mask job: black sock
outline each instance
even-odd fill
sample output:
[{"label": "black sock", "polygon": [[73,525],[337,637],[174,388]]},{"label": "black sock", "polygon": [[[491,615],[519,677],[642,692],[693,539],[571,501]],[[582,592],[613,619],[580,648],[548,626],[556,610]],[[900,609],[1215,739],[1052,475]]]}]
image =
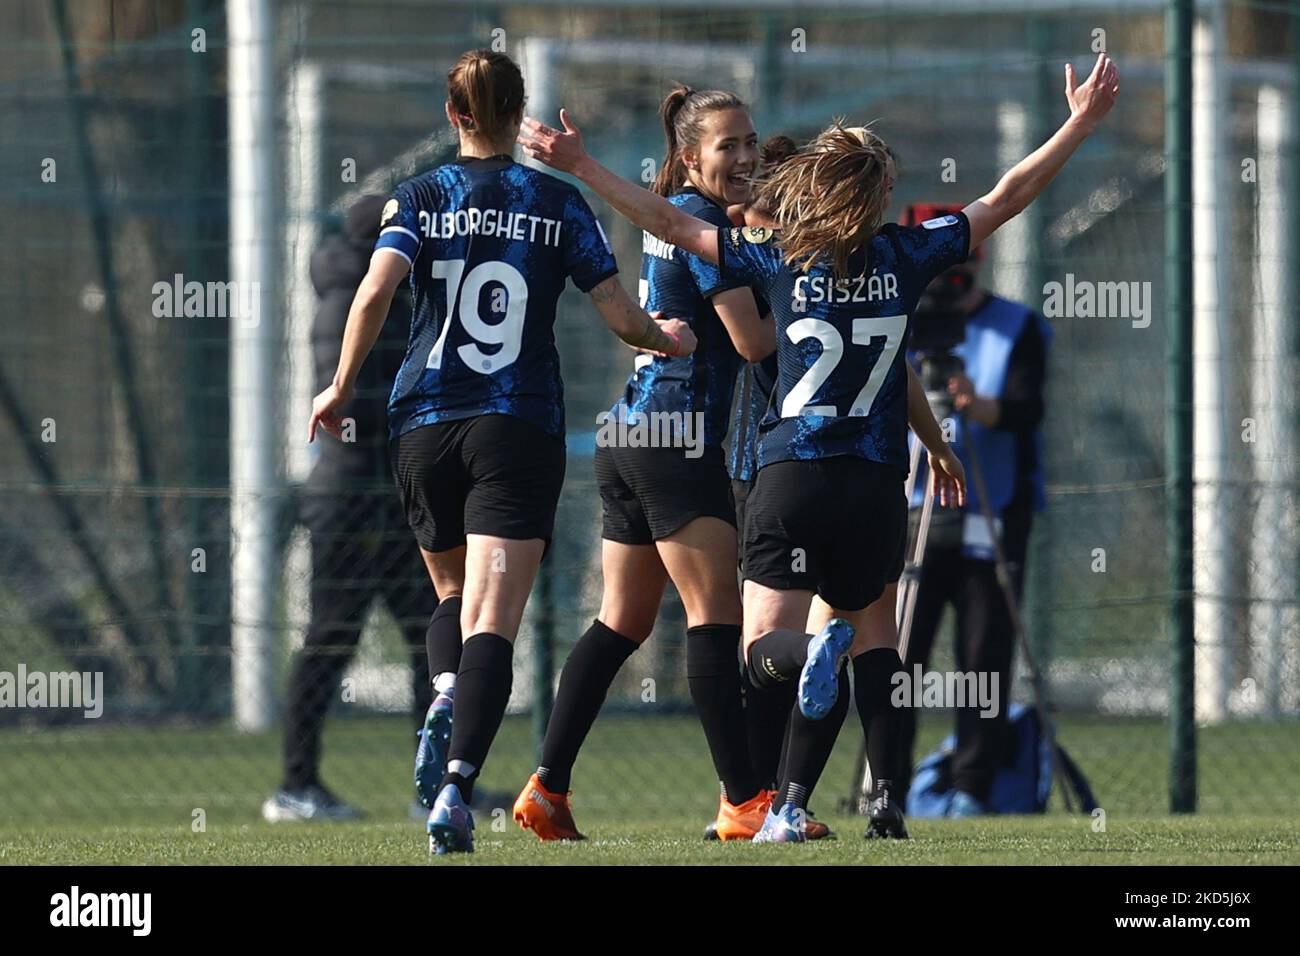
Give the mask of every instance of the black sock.
[{"label": "black sock", "polygon": [[487,632],[471,636],[464,644],[457,676],[456,709],[448,757],[450,763],[459,760],[471,764],[474,769],[468,776],[450,772],[444,776],[440,789],[453,783],[459,786],[464,799],[469,802],[474,781],[482,767],[505,713],[512,687],[512,644],[503,637]]},{"label": "black sock", "polygon": [[430,680],[435,680],[440,673],[456,673],[459,669],[463,645],[460,624],[461,596],[452,596],[441,602],[431,616],[425,638]]},{"label": "black sock", "polygon": [[902,663],[895,648],[874,648],[859,655],[852,660],[856,703],[866,742],[867,756],[873,779],[898,779],[899,741],[898,713],[891,701],[894,674],[902,671]]},{"label": "black sock", "polygon": [[776,764],[776,785],[775,790],[781,790],[781,780],[785,780],[785,766],[789,762],[790,750],[790,730],[794,725],[794,713],[797,709],[795,705],[790,703],[790,712],[785,717],[785,730],[781,732],[781,758]]},{"label": "black sock", "polygon": [[687,632],[687,673],[689,690],[704,731],[725,798],[734,805],[744,803],[758,794],[759,787],[750,758],[737,654],[741,633],[740,625],[706,624],[689,628]]},{"label": "black sock", "polygon": [[752,683],[761,688],[771,688],[798,678],[807,658],[808,635],[802,631],[788,630],[775,630],[764,635],[752,644],[749,650],[747,666]]},{"label": "black sock", "polygon": [[848,711],[850,691],[847,666],[841,668],[838,677],[839,690],[833,708],[820,720],[809,720],[796,708],[792,711],[785,771],[780,792],[774,804],[779,809],[789,802],[804,810],[832,752],[838,733]]},{"label": "black sock", "polygon": [[795,703],[798,682],[787,681],[769,689],[759,688],[753,682],[746,667],[742,675],[746,727],[751,761],[759,785],[765,789],[778,789],[781,776],[781,760],[788,728],[790,713]]},{"label": "black sock", "polygon": [[566,793],[569,788],[572,769],[578,753],[605,700],[609,687],[623,664],[639,645],[595,619],[592,624],[575,645],[563,667],[556,697],[544,740],[539,779],[545,789],[553,793]]}]

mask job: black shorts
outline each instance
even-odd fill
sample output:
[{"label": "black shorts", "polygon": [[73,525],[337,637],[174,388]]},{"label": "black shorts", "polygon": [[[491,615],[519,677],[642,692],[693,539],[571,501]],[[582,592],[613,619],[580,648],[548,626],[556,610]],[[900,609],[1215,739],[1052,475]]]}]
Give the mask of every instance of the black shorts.
[{"label": "black shorts", "polygon": [[393,471],[409,523],[422,549],[439,553],[464,545],[468,533],[520,540],[542,539],[549,544],[566,466],[566,452],[563,442],[525,420],[509,415],[493,414],[421,426],[401,435],[390,443]]},{"label": "black shorts", "polygon": [[818,460],[776,462],[761,469],[747,502],[743,565],[745,578],[777,590],[812,590],[833,608],[849,611],[863,609],[880,597],[886,585],[899,579],[903,566],[908,511],[904,493],[904,475],[896,468],[851,455]]},{"label": "black shorts", "polygon": [[595,471],[603,512],[602,539],[632,545],[650,544],[669,536],[697,517],[712,516],[735,525],[735,513],[722,448],[706,446],[699,457],[689,459],[681,448],[635,448],[598,446],[595,453]]}]

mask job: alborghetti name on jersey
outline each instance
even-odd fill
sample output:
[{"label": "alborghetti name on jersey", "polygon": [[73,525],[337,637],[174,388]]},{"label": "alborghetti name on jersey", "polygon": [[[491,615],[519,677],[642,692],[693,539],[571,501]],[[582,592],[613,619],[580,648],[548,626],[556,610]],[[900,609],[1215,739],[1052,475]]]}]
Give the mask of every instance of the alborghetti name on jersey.
[{"label": "alborghetti name on jersey", "polygon": [[558,248],[561,243],[562,221],[523,212],[489,208],[469,207],[453,211],[435,212],[420,209],[418,216],[420,230],[426,238],[449,239],[464,236],[477,235],[540,243]]}]

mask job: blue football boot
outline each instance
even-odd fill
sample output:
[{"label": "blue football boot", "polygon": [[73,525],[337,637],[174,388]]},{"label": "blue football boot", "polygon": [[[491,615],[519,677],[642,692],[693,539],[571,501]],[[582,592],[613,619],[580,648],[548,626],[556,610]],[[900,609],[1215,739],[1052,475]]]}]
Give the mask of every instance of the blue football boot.
[{"label": "blue football boot", "polygon": [[458,786],[451,784],[441,790],[428,817],[427,826],[430,853],[438,855],[460,852],[473,853],[473,837],[474,823],[471,811],[463,799]]},{"label": "blue football boot", "polygon": [[809,641],[806,660],[799,679],[798,692],[798,705],[802,715],[811,720],[821,720],[834,706],[838,693],[838,673],[841,662],[847,654],[854,638],[854,629],[844,619],[836,618],[830,621]]},{"label": "blue football boot", "polygon": [[786,803],[778,813],[775,809],[770,810],[762,826],[752,839],[753,843],[789,843],[806,842],[806,811],[791,803]]},{"label": "blue football boot", "polygon": [[414,780],[421,805],[428,810],[433,808],[439,786],[446,770],[447,758],[452,731],[453,698],[441,692],[431,704],[426,714],[424,725],[417,733],[419,738],[414,771]]}]

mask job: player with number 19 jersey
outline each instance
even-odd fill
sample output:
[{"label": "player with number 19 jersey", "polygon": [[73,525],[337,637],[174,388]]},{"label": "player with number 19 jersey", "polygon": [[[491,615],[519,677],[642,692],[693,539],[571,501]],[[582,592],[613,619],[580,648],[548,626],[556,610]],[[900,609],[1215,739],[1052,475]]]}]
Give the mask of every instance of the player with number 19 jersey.
[{"label": "player with number 19 jersey", "polygon": [[453,161],[398,185],[384,212],[377,249],[388,249],[405,257],[412,264],[413,318],[409,348],[389,401],[389,425],[392,438],[423,425],[491,414],[511,415],[533,423],[553,437],[564,437],[563,390],[553,332],[557,301],[568,278],[585,293],[618,271],[610,247],[588,204],[573,186],[503,156]]},{"label": "player with number 19 jersey", "polygon": [[390,446],[394,472],[410,524],[422,548],[435,554],[463,546],[468,534],[549,541],[565,469],[563,388],[554,334],[557,301],[568,278],[586,293],[617,272],[615,260],[590,208],[574,187],[504,156],[455,160],[399,185],[384,209],[376,251],[400,255],[410,263],[413,305],[411,339],[389,401]]}]

